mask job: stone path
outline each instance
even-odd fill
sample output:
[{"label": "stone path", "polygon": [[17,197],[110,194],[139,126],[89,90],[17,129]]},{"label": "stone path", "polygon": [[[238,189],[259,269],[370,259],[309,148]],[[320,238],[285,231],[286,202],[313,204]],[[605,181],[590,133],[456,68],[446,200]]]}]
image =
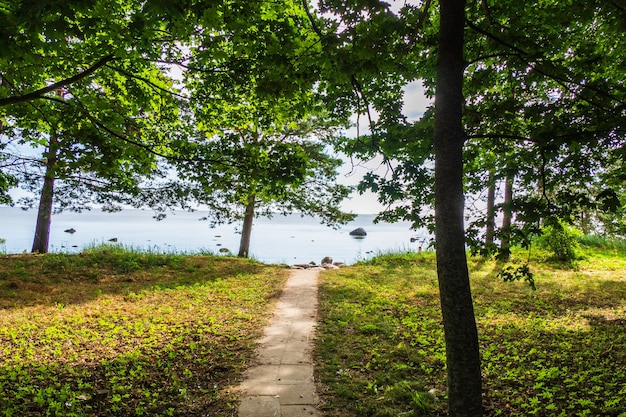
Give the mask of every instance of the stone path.
[{"label": "stone path", "polygon": [[248,369],[244,375],[244,380],[240,387],[243,391],[238,411],[238,417],[320,417],[316,407],[318,400],[313,375],[312,349],[316,323],[317,309],[317,282],[319,270],[292,270],[292,271],[277,305],[274,315],[266,329],[257,349],[258,357],[258,365]]}]

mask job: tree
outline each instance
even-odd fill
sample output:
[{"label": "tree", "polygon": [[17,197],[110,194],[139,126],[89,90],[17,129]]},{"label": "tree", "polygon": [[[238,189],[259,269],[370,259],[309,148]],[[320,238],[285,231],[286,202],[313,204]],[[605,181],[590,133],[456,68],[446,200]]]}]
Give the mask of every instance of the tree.
[{"label": "tree", "polygon": [[[68,209],[80,211],[98,203],[108,210],[117,209],[119,203],[133,201],[143,176],[157,174],[156,156],[172,152],[165,148],[173,130],[167,126],[179,125],[176,94],[171,81],[155,63],[161,58],[163,42],[155,38],[137,39],[165,26],[163,22],[155,19],[148,25],[149,15],[135,3],[121,0],[116,2],[67,2],[62,5],[50,2],[14,4],[0,16],[13,24],[4,28],[10,40],[9,54],[0,54],[1,85],[0,116],[4,126],[20,137],[23,145],[42,149],[43,158],[23,158],[18,155],[11,156],[23,163],[6,168],[20,181],[20,186],[40,195],[37,223],[33,247],[33,252],[47,252],[52,211]],[[23,199],[22,203],[32,207],[35,199]],[[138,31],[139,23],[145,26]]]},{"label": "tree", "polygon": [[[590,184],[601,184],[604,168],[619,159],[623,165],[624,133],[624,86],[614,68],[623,68],[625,40],[623,33],[624,9],[614,2],[588,2],[584,4],[568,2],[469,2],[465,21],[463,1],[442,1],[439,15],[425,1],[421,20],[412,21],[418,35],[413,39],[421,53],[407,55],[419,69],[417,76],[424,78],[427,92],[435,95],[435,201],[437,248],[441,261],[442,309],[457,308],[447,297],[451,286],[458,283],[459,309],[471,315],[471,300],[463,250],[462,180],[469,189],[486,189],[492,167],[496,181],[507,181],[516,186],[515,199],[509,204],[519,225],[512,226],[511,240],[526,242],[538,229],[537,221],[548,216],[568,217],[582,206],[599,204],[602,196],[614,196],[615,189],[599,188],[607,192],[590,196]],[[390,123],[384,129],[389,135],[373,130],[366,145],[383,152],[393,161],[391,179],[376,175],[368,175],[362,185],[380,193],[382,200],[396,204],[383,216],[411,220],[418,224],[424,220],[423,203],[429,203],[432,193],[429,182],[416,183],[412,178],[427,177],[414,167],[416,161],[429,163],[431,148],[422,144],[433,128],[433,112],[428,112],[415,126],[399,129]],[[463,349],[463,337],[447,339],[450,384],[467,377],[469,392],[460,392],[459,387],[450,387],[450,415],[480,415],[480,377],[474,327],[470,323],[464,336],[469,342],[469,348]],[[370,14],[368,7],[359,2],[351,2],[354,8],[362,7],[363,12],[347,12],[366,21]],[[455,335],[455,322],[444,311],[444,327]],[[452,83],[441,62],[448,62],[457,78]],[[443,111],[450,96],[455,98],[449,117]],[[463,174],[463,168],[473,164],[476,168]],[[456,34],[450,38],[444,37],[444,31]],[[381,7],[380,3],[371,3],[370,9]],[[436,74],[433,59],[439,57]],[[463,44],[463,26],[468,40]],[[417,135],[406,140],[408,131]],[[436,79],[437,91],[431,90]],[[498,158],[486,157],[491,152]],[[364,45],[363,37],[355,36]],[[488,166],[481,161],[492,161]]]},{"label": "tree", "polygon": [[[538,223],[542,217],[554,215],[566,218],[584,206],[601,206],[598,198],[602,191],[612,192],[600,173],[621,154],[623,147],[623,87],[614,69],[623,65],[624,59],[618,46],[624,43],[623,33],[616,33],[625,11],[614,3],[590,2],[579,8],[570,3],[545,2],[537,9],[533,3],[500,2],[496,5],[481,1],[468,3],[468,23],[466,51],[464,126],[468,139],[465,146],[465,182],[468,198],[487,189],[490,183],[488,172],[493,168],[495,183],[504,183],[508,177],[514,181],[515,200],[511,204],[515,221],[511,227],[511,244],[526,243],[539,231]],[[423,187],[413,187],[408,164],[401,163],[394,172],[401,175],[389,188],[389,179],[370,177],[364,185],[385,194],[394,202],[393,209],[381,215],[389,219],[397,218],[419,222],[424,220],[422,204],[415,204],[415,198],[430,205]],[[414,55],[429,94],[433,94],[433,52],[437,49],[432,34],[437,32],[436,15],[430,14],[422,26],[419,47],[425,53]],[[380,137],[377,146],[391,159],[405,160],[408,146],[394,148],[391,138]],[[429,136],[432,124],[428,111],[412,130],[422,138]],[[482,247],[484,239],[476,238],[472,228],[486,226],[484,213],[477,222],[470,223],[469,243]],[[500,227],[493,232],[500,238],[503,232]],[[503,204],[496,204],[495,211],[502,210]]]},{"label": "tree", "polygon": [[[12,160],[11,155],[7,152],[5,150],[9,144],[8,140],[7,143],[0,142],[0,204],[12,204],[12,199],[8,191],[17,184],[17,179],[12,175],[6,172],[14,163]],[[5,137],[5,130],[0,120],[0,137]]]},{"label": "tree", "polygon": [[[343,146],[342,150],[358,150],[363,156],[378,151],[398,159],[390,164],[391,178],[373,174],[367,175],[362,186],[380,192],[380,200],[392,203],[405,200],[407,205],[397,205],[386,213],[387,219],[402,218],[412,220],[415,225],[422,225],[429,220],[422,212],[424,204],[431,202],[434,196],[437,263],[447,354],[449,411],[451,416],[477,416],[482,414],[482,400],[479,350],[465,253],[463,173],[463,148],[466,138],[462,121],[463,99],[465,2],[456,0],[440,1],[441,12],[438,31],[422,27],[432,13],[431,2],[426,2],[421,10],[410,6],[401,11],[403,25],[399,25],[387,5],[379,2],[369,2],[367,6],[359,2],[351,3],[354,8],[343,12],[326,5],[331,2],[321,2],[321,11],[333,12],[347,20],[347,29],[341,34],[347,38],[338,44],[347,44],[351,53],[345,56],[346,61],[353,59],[354,72],[349,72],[360,100],[368,104],[355,107],[369,115],[369,97],[374,108],[382,113],[377,122],[370,117],[370,134]],[[422,123],[411,126],[401,114],[401,103],[393,88],[419,74],[412,65],[426,61],[424,72],[432,70],[431,77],[436,80],[436,107],[422,117]],[[393,39],[403,39],[405,48],[395,51],[396,61],[398,55],[403,56],[405,67],[397,66],[382,59],[372,66],[380,71],[372,74],[360,66],[372,56],[365,51],[372,50],[390,52],[396,44],[392,41],[385,43],[375,37],[382,33]],[[380,94],[382,85],[392,86],[392,95]],[[428,164],[434,160],[435,188],[431,188],[432,171]],[[407,41],[406,35],[411,45],[420,47],[406,49]],[[439,33],[438,44],[428,44],[438,39],[432,35]],[[423,138],[432,133],[432,141]],[[438,56],[435,72],[434,56]],[[410,33],[404,32],[407,26],[411,28]],[[366,84],[369,89],[357,88]],[[334,56],[342,55],[334,51]]]},{"label": "tree", "polygon": [[541,219],[555,216],[571,222],[584,207],[601,207],[599,196],[616,194],[615,184],[602,176],[621,153],[624,146],[624,87],[615,73],[615,67],[624,66],[624,57],[619,51],[626,41],[619,29],[624,20],[624,9],[614,2],[588,2],[584,4],[563,2],[545,2],[538,6],[525,3],[506,2],[497,4],[470,3],[468,21],[471,40],[468,55],[466,124],[471,147],[498,151],[498,179],[513,179],[515,196],[510,206],[516,216],[516,221],[511,227],[511,243],[527,243],[532,235],[538,232]]},{"label": "tree", "polygon": [[198,151],[205,155],[216,155],[223,164],[219,169],[199,163],[186,162],[178,165],[179,176],[185,178],[197,203],[209,208],[213,223],[243,221],[241,239],[238,256],[245,257],[249,256],[252,224],[255,217],[297,212],[303,215],[318,216],[322,222],[331,226],[344,223],[352,219],[354,215],[342,213],[339,207],[341,202],[350,193],[350,188],[335,183],[336,169],[341,165],[341,161],[324,154],[324,144],[312,136],[315,131],[310,130],[311,126],[301,122],[285,126],[281,136],[273,135],[267,136],[257,130],[241,130],[228,132],[208,139],[199,145]]},{"label": "tree", "polygon": [[464,98],[463,93],[463,80],[465,67],[464,52],[465,0],[440,0],[440,20],[435,99],[435,121],[433,139],[435,154],[435,235],[438,279],[446,345],[446,359],[448,380],[449,414],[453,416],[482,416],[482,395],[480,361],[478,338],[471,294],[465,247],[463,173],[463,150],[465,135],[462,120]]},{"label": "tree", "polygon": [[[334,134],[335,126],[344,122],[323,109],[321,99],[314,86],[318,79],[314,61],[319,53],[319,39],[303,24],[309,21],[299,2],[288,1],[282,2],[260,1],[244,5],[237,2],[215,5],[198,16],[197,29],[191,34],[187,61],[184,66],[185,87],[190,94],[190,116],[198,131],[187,146],[189,153],[173,164],[187,183],[179,194],[191,194],[198,204],[208,207],[215,223],[242,220],[243,224],[239,256],[248,256],[253,218],[257,216],[271,216],[274,212],[289,213],[294,211],[320,217],[321,221],[330,225],[344,223],[354,217],[339,211],[339,203],[349,194],[349,188],[334,183],[340,161],[325,154],[324,139]],[[206,165],[207,160],[216,162]]]},{"label": "tree", "polygon": [[[13,121],[11,127],[21,138],[22,144],[44,149],[42,159],[21,158],[24,162],[14,174],[20,179],[22,188],[40,195],[33,251],[43,253],[48,252],[48,239],[53,211],[90,209],[95,203],[107,210],[116,210],[121,203],[132,201],[132,196],[137,195],[143,176],[158,175],[155,147],[166,145],[167,125],[177,121],[175,104],[169,95],[165,95],[168,83],[155,69],[151,74],[147,69],[143,75],[146,81],[150,75],[152,85],[162,84],[163,91],[156,95],[153,90],[144,88],[147,81],[125,82],[125,94],[116,91],[117,80],[106,67],[86,83],[79,81],[59,91],[56,98],[36,106],[37,111],[33,112],[29,104],[12,107]],[[31,198],[22,198],[20,203],[31,207],[35,200]],[[44,169],[40,174],[40,163]]]}]

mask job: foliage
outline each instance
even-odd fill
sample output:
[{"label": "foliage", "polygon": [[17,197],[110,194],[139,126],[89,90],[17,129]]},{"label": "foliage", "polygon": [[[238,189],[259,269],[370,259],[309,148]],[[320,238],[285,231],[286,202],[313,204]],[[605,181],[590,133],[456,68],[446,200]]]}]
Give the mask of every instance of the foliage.
[{"label": "foliage", "polygon": [[[319,121],[313,120],[293,121],[283,126],[275,135],[267,134],[254,128],[234,128],[214,137],[199,139],[196,144],[196,156],[176,164],[177,171],[185,180],[187,191],[195,201],[211,211],[210,221],[217,223],[240,221],[244,218],[245,209],[252,196],[255,206],[255,216],[271,216],[277,213],[286,214],[296,211],[305,215],[317,216],[326,224],[333,226],[350,220],[352,216],[340,211],[339,204],[350,193],[350,188],[336,183],[337,169],[341,161],[326,154],[324,144],[318,137],[329,133]],[[219,166],[213,166],[202,163],[206,159],[219,159]]]},{"label": "foliage", "polygon": [[[514,178],[515,199],[512,208],[517,217],[516,233],[512,236],[516,242],[528,241],[540,219],[555,215],[569,222],[591,210],[598,219],[619,210],[623,184],[624,129],[623,124],[624,88],[620,73],[615,68],[624,66],[624,34],[621,29],[625,10],[616,4],[594,1],[577,8],[572,2],[547,1],[540,4],[508,1],[496,4],[468,2],[465,56],[466,54],[464,125],[467,138],[464,150],[465,180],[470,226],[476,237],[469,244],[484,242],[478,236],[484,226],[484,203],[472,210],[472,198],[481,198],[489,182],[489,171],[494,172],[496,186],[509,177]],[[389,118],[386,125],[374,124],[373,133],[342,146],[366,158],[380,151],[389,162],[387,172],[368,174],[359,189],[375,191],[389,209],[380,214],[380,218],[409,220],[421,227],[432,222],[427,209],[433,205],[431,140],[433,129],[433,111],[429,109],[415,123]],[[429,96],[434,96],[435,55],[439,20],[438,9],[425,2],[423,9],[405,8],[395,14],[415,30],[404,62],[410,61],[412,73],[394,69],[399,80],[421,79]],[[622,210],[608,222],[612,234],[617,231],[623,215]],[[370,33],[376,33],[377,26],[366,20]],[[362,38],[359,46],[365,48]]]},{"label": "foliage", "polygon": [[[319,38],[309,29],[310,21],[300,2],[281,2],[259,2],[243,7],[236,3],[215,7],[220,19],[202,15],[197,23],[199,29],[190,34],[188,60],[184,74],[185,89],[189,92],[190,117],[195,125],[194,136],[183,146],[187,154],[172,163],[179,177],[184,178],[181,193],[211,211],[210,220],[215,223],[243,221],[242,243],[239,252],[243,256],[247,256],[253,217],[296,212],[317,217],[324,223],[333,226],[347,222],[354,216],[340,212],[339,204],[351,191],[349,187],[336,184],[337,169],[341,161],[326,154],[326,142],[337,134],[337,126],[347,123],[326,110],[319,91],[314,88],[317,77],[314,58],[320,54]],[[160,208],[170,205],[165,200]]]},{"label": "foliage", "polygon": [[578,246],[578,239],[582,236],[581,232],[561,222],[555,221],[542,228],[542,234],[537,240],[538,245],[552,252],[555,260],[566,263],[572,263],[580,257],[577,253]]},{"label": "foliage", "polygon": [[166,24],[159,19],[151,19],[140,4],[123,0],[118,1],[66,2],[62,5],[52,2],[21,2],[13,4],[0,17],[3,22],[3,43],[9,41],[0,54],[0,123],[3,129],[2,141],[10,140],[14,146],[9,152],[11,163],[3,167],[3,175],[9,175],[16,179],[20,187],[31,193],[20,201],[23,206],[31,207],[41,201],[33,250],[46,252],[51,212],[68,209],[78,211],[98,205],[107,210],[119,210],[122,203],[134,202],[144,177],[162,174],[157,169],[157,155],[178,122],[178,107],[172,82],[156,61],[162,54],[163,41],[152,39],[146,42],[137,39],[138,35],[149,36]]},{"label": "foliage", "polygon": [[286,279],[286,270],[246,260],[218,257],[145,254],[104,248],[78,255],[55,254],[5,257],[0,260],[0,348],[3,354],[0,358],[0,414],[5,415],[35,416],[46,415],[64,416],[111,415],[191,416],[201,414],[220,416],[234,416],[237,398],[232,386],[252,358],[252,344],[271,314],[273,303]]},{"label": "foliage", "polygon": [[[17,183],[17,179],[12,175],[7,172],[7,165],[11,165],[10,157],[5,153],[5,149],[7,145],[7,143],[0,142],[0,204],[12,204],[12,197],[8,194],[8,190],[15,186]],[[2,125],[0,121],[0,135],[2,135],[4,130]]]},{"label": "foliage", "polygon": [[[534,261],[529,263],[539,284],[535,292],[525,285],[503,282],[497,278],[498,262],[478,257],[470,259],[473,293],[481,343],[485,414],[492,416],[515,416],[524,415],[551,416],[620,415],[626,406],[622,381],[626,378],[626,357],[616,347],[626,343],[623,327],[624,307],[621,301],[626,295],[624,251],[582,250],[589,257],[580,261],[580,270],[555,270],[550,264]],[[387,255],[336,271],[327,272],[322,276],[320,318],[316,351],[317,372],[326,390],[322,397],[324,413],[335,416],[446,415],[445,351],[439,307],[434,255],[426,254]],[[422,411],[408,399],[399,402],[394,395],[407,385],[414,396],[421,396],[434,387],[438,401],[428,400],[428,410]],[[513,251],[512,262],[526,254]]]},{"label": "foliage", "polygon": [[529,264],[525,264],[517,267],[512,265],[508,265],[501,270],[497,275],[497,277],[502,279],[505,282],[512,282],[522,280],[526,281],[532,290],[536,290],[536,287],[534,279],[534,274],[530,270]]},{"label": "foliage", "polygon": [[[322,38],[324,49],[322,75],[331,107],[337,112],[353,112],[357,114],[357,137],[336,140],[335,148],[357,160],[369,160],[379,155],[383,156],[382,169],[368,171],[358,187],[359,192],[373,191],[386,209],[376,217],[381,221],[410,220],[416,228],[427,225],[432,218],[423,209],[433,198],[432,189],[426,185],[432,183],[432,111],[423,116],[424,124],[414,125],[406,114],[414,114],[416,109],[406,108],[404,89],[408,84],[417,80],[422,71],[434,71],[434,50],[424,45],[426,39],[432,41],[437,35],[425,22],[435,8],[430,1],[419,7],[406,3],[393,10],[388,3],[378,1],[370,2],[355,1],[351,2],[320,1],[317,29]],[[424,64],[419,57],[423,57],[429,64]]]},{"label": "foliage", "polygon": [[594,247],[602,249],[613,249],[626,250],[626,240],[617,238],[608,238],[604,236],[590,235],[578,236],[578,242],[582,245],[588,247]]}]

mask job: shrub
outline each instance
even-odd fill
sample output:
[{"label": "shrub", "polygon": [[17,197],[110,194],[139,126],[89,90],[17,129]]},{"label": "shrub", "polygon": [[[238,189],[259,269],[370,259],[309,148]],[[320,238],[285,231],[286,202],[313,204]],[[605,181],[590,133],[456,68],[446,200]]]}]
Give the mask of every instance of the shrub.
[{"label": "shrub", "polygon": [[562,262],[571,263],[579,258],[577,251],[579,248],[578,238],[582,236],[582,232],[559,221],[555,221],[550,224],[542,228],[542,233],[537,242],[539,246],[547,250],[551,251],[555,260]]}]

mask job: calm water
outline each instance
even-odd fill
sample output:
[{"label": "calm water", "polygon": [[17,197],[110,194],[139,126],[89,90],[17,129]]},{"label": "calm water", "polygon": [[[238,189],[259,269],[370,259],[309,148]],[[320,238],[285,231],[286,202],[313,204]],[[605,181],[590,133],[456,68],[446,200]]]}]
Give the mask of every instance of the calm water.
[{"label": "calm water", "polygon": [[[158,222],[152,218],[153,212],[146,210],[127,210],[117,213],[103,213],[97,210],[81,213],[63,213],[53,216],[50,240],[50,252],[77,252],[90,245],[104,243],[113,238],[120,244],[138,249],[168,252],[198,252],[202,251],[216,253],[223,247],[237,254],[239,245],[239,225],[224,225],[210,228],[209,222],[198,220],[207,213],[199,212],[177,212]],[[331,256],[336,261],[351,263],[367,258],[382,252],[416,250],[426,234],[409,230],[409,223],[372,223],[374,215],[360,215],[352,222],[338,230],[331,229],[310,218],[301,218],[298,214],[256,220],[253,227],[250,250],[251,257],[267,263],[307,263],[311,261],[319,262],[324,256]],[[15,253],[30,251],[36,220],[36,210],[23,211],[18,208],[0,207],[0,237],[6,240],[0,252]],[[369,234],[363,238],[351,237],[348,232],[362,226]],[[70,228],[77,230],[73,235],[63,231]],[[410,242],[411,237],[419,237],[418,241]]]}]

